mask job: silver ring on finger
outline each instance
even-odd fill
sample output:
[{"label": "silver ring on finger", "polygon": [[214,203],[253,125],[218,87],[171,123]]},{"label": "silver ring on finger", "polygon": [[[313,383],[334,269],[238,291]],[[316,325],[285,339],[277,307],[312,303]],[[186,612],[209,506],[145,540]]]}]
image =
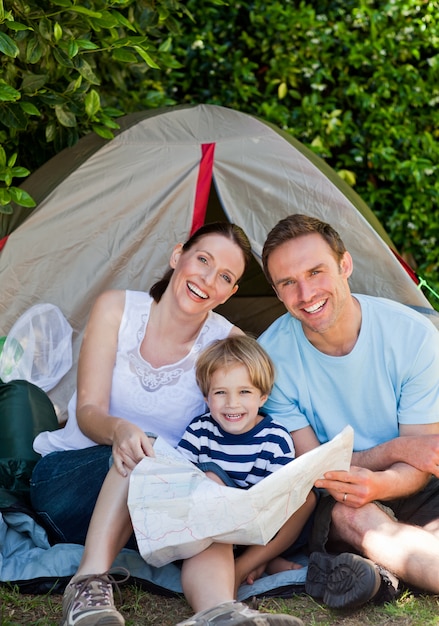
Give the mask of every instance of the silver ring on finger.
[{"label": "silver ring on finger", "polygon": [[347,493],[344,493],[343,498],[343,502],[346,502],[347,498]]}]

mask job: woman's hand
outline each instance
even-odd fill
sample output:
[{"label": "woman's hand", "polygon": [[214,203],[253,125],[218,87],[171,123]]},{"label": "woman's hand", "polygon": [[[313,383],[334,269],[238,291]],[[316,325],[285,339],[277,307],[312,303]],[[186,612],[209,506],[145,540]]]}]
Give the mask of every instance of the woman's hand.
[{"label": "woman's hand", "polygon": [[129,471],[132,471],[137,464],[146,456],[155,457],[152,440],[137,426],[125,420],[120,419],[114,431],[112,451],[114,464],[118,472],[123,476],[127,476]]}]

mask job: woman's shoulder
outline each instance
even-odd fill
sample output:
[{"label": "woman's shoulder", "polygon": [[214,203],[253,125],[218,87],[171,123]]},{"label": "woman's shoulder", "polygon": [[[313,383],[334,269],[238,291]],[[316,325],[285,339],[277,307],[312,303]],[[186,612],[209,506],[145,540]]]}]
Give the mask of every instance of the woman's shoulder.
[{"label": "woman's shoulder", "polygon": [[125,300],[125,290],[115,289],[110,289],[102,292],[96,297],[95,302],[99,305],[103,303],[106,304],[114,303],[116,304],[121,302]]},{"label": "woman's shoulder", "polygon": [[98,295],[95,300],[91,312],[91,317],[97,317],[106,319],[115,315],[119,318],[122,313],[125,305],[125,290],[118,290],[114,289],[105,291]]},{"label": "woman's shoulder", "polygon": [[103,292],[97,297],[95,302],[96,306],[104,306],[121,310],[128,304],[139,304],[144,305],[152,301],[151,297],[147,292],[130,290],[116,289],[108,290]]},{"label": "woman's shoulder", "polygon": [[123,315],[130,311],[133,312],[137,310],[144,312],[148,311],[148,307],[152,299],[147,292],[118,289],[107,290],[98,295],[93,305],[91,313],[92,318],[111,321],[119,325]]},{"label": "woman's shoulder", "polygon": [[232,332],[233,329],[236,329],[237,334],[243,332],[235,326],[226,318],[222,315],[213,311],[210,311],[205,323],[205,327],[215,331],[226,332],[226,335]]},{"label": "woman's shoulder", "polygon": [[148,292],[131,290],[124,290],[123,292],[125,301],[128,303],[138,303],[144,305],[152,302],[152,298]]}]

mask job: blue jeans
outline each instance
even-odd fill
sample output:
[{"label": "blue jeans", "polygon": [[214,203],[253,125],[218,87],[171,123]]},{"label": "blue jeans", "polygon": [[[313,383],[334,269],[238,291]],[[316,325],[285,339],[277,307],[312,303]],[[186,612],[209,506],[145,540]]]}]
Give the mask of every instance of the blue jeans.
[{"label": "blue jeans", "polygon": [[84,544],[91,516],[99,493],[110,466],[112,450],[111,446],[98,445],[88,448],[77,450],[54,452],[45,456],[38,461],[33,471],[30,483],[30,493],[32,506],[37,514],[41,523],[46,530],[51,543],[71,543]]}]

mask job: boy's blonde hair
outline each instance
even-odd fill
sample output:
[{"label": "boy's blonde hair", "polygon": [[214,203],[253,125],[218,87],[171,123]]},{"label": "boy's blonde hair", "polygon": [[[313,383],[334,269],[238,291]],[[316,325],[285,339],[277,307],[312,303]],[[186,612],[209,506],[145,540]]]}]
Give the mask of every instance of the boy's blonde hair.
[{"label": "boy's blonde hair", "polygon": [[274,366],[269,356],[254,338],[244,335],[234,335],[213,342],[200,354],[197,360],[195,373],[197,382],[204,397],[208,396],[213,374],[219,369],[228,367],[238,363],[243,365],[247,368],[252,385],[265,394],[269,394],[273,386],[275,373]]}]

